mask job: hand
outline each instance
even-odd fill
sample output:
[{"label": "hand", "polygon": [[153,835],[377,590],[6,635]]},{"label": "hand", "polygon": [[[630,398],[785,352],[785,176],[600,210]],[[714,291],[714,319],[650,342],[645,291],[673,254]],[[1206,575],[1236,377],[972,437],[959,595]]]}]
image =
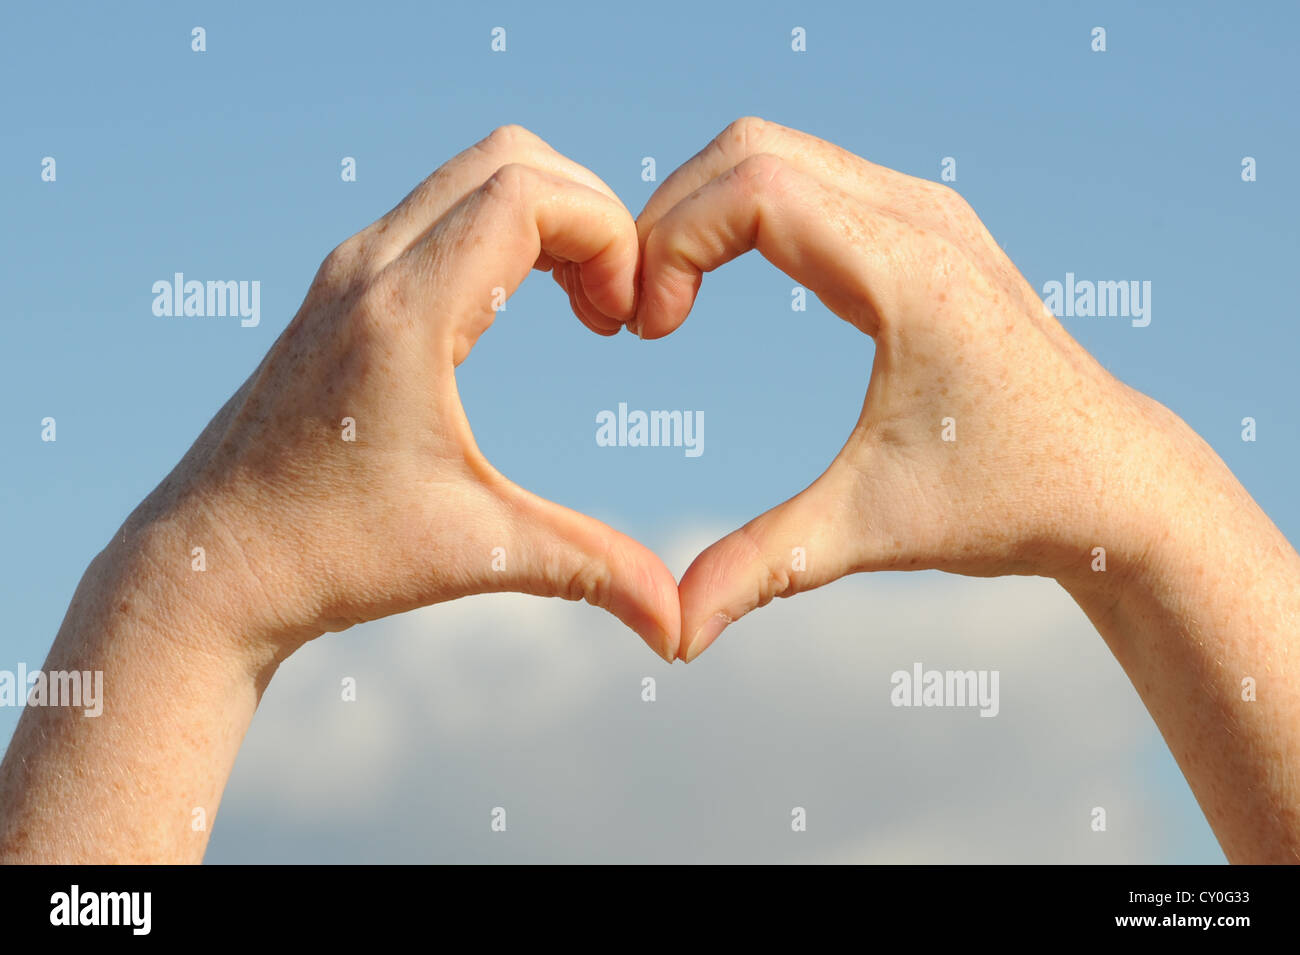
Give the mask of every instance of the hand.
[{"label": "hand", "polygon": [[[841,453],[811,487],[708,548],[681,579],[682,657],[691,661],[730,623],[776,596],[791,596],[857,571],[935,568],[970,575],[1029,574],[1086,578],[1095,546],[1104,546],[1118,575],[1144,549],[1149,531],[1142,514],[1114,490],[1151,480],[1132,466],[1131,437],[1160,429],[1164,409],[1115,380],[1063,330],[957,192],[878,166],[818,139],[759,119],[741,119],[662,183],[636,221],[643,249],[641,297],[633,324],[646,339],[668,335],[686,319],[703,274],[753,248],[820,298],[833,312],[876,340],[876,353],[860,418]],[[792,550],[800,546],[806,554],[806,570],[792,570]]]},{"label": "hand", "polygon": [[[201,860],[224,787],[262,692],[283,658],[321,632],[473,593],[508,590],[585,600],[612,611],[669,661],[676,655],[680,621],[675,579],[650,551],[600,523],[524,492],[496,472],[477,449],[458,396],[453,372],[494,318],[494,308],[534,267],[553,270],[583,322],[601,334],[615,334],[632,312],[638,247],[633,219],[602,182],[525,131],[507,126],[445,164],[384,218],[336,248],[322,266],[298,313],[249,379],[211,422],[177,467],[129,518],[83,576],[44,668],[101,672],[112,696],[96,719],[66,707],[27,707],[0,766],[0,862],[173,862]],[[193,547],[204,547],[205,573],[192,572]]]},{"label": "hand", "polygon": [[[973,575],[1034,574],[1056,577],[1096,625],[1139,692],[1200,802],[1230,862],[1294,863],[1300,859],[1300,694],[1290,665],[1300,647],[1300,557],[1207,444],[1169,410],[1118,382],[1096,363],[1051,316],[965,203],[950,189],[884,169],[812,137],[756,120],[740,120],[662,184],[636,221],[643,249],[641,296],[633,323],[646,338],[667,335],[685,319],[704,273],[753,248],[818,295],[830,309],[875,339],[876,351],[860,419],[839,455],[811,487],[710,547],[694,561],[681,580],[682,656],[691,661],[730,623],[773,598],[808,590],[855,571],[932,568]],[[794,547],[805,548],[806,570],[791,568]]]},{"label": "hand", "polygon": [[458,397],[454,371],[491,323],[502,296],[512,294],[532,268],[553,269],[583,322],[598,334],[615,334],[632,312],[638,245],[632,217],[603,182],[523,129],[506,126],[445,164],[388,214],[334,250],[319,270],[302,307],[263,361],[143,511],[142,522],[196,508],[217,529],[206,558],[212,566],[248,568],[240,602],[257,609],[242,629],[254,637],[293,646],[322,632],[470,594],[505,590],[584,600],[613,612],[670,662],[677,650],[679,619],[675,578],[648,549],[599,522],[529,494],[500,475],[478,450]]}]

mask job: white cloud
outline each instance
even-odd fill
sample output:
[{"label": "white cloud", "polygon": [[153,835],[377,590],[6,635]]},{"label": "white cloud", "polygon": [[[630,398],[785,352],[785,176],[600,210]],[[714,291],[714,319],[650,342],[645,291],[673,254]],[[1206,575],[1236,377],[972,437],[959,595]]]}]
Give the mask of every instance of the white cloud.
[{"label": "white cloud", "polygon": [[[273,681],[244,746],[213,835],[209,861],[1142,861],[1222,859],[1144,708],[1102,641],[1069,597],[1051,581],[1023,578],[983,580],[924,573],[860,576],[764,608],[736,624],[695,664],[666,666],[613,618],[584,605],[512,595],[479,596],[324,637],[289,660]],[[899,709],[889,705],[890,674],[919,660],[928,668],[1000,670],[1000,714],[985,720],[973,709]],[[717,532],[691,532],[659,549],[677,574]],[[789,831],[793,806],[808,809],[808,832]],[[507,808],[507,833],[489,831],[492,807]],[[340,701],[342,677],[357,678],[358,702]],[[1090,810],[1107,809],[1108,832],[1090,831]],[[642,677],[658,680],[658,701],[641,702]]]}]

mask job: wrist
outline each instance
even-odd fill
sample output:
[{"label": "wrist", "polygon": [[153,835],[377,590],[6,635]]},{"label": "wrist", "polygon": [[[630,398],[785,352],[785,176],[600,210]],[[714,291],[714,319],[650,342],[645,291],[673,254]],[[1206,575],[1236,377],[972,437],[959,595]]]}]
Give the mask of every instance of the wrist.
[{"label": "wrist", "polygon": [[138,508],[85,572],[42,669],[94,677],[96,710],[55,705],[25,708],[0,771],[0,860],[49,863],[196,862],[201,860],[209,829],[191,826],[196,812],[215,818],[224,784],[262,692],[283,655],[274,646],[252,639],[259,625],[239,591],[215,600],[215,590],[226,586],[190,569],[183,546],[203,526],[184,514],[154,512],[156,498]]},{"label": "wrist", "polygon": [[1096,454],[1099,485],[1104,489],[1088,508],[1081,508],[1088,531],[1075,537],[1076,558],[1065,571],[1053,575],[1095,621],[1120,613],[1124,606],[1163,602],[1163,595],[1207,584],[1204,568],[1209,554],[1220,546],[1223,527],[1238,527],[1243,533],[1237,539],[1276,530],[1210,446],[1171,410],[1136,392],[1129,392],[1137,398],[1140,414],[1115,428],[1115,443],[1108,454]]},{"label": "wrist", "polygon": [[136,508],[97,560],[106,574],[105,585],[144,615],[174,644],[215,656],[255,676],[276,665],[314,634],[286,619],[276,606],[276,588],[285,582],[252,563],[241,541],[241,522],[224,506],[196,491],[164,498],[157,491]]}]

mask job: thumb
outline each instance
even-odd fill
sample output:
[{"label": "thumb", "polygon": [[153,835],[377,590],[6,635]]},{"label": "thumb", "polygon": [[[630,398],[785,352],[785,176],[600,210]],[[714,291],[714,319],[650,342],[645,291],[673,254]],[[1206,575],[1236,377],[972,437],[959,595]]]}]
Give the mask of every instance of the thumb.
[{"label": "thumb", "polygon": [[682,618],[679,656],[689,663],[709,646],[729,624],[776,597],[786,597],[820,587],[858,569],[859,545],[852,530],[861,520],[855,513],[855,470],[836,464],[801,494],[766,512],[698,554],[682,578],[679,589]]},{"label": "thumb", "polygon": [[539,497],[507,481],[497,489],[499,543],[492,544],[490,568],[479,590],[514,592],[584,601],[610,612],[639,635],[657,653],[670,663],[677,657],[681,619],[676,578],[650,549],[602,522]]}]

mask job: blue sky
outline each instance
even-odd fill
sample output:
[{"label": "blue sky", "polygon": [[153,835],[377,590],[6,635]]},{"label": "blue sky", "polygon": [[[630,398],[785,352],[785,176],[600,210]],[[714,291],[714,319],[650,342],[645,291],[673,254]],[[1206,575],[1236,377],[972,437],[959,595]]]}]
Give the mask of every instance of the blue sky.
[{"label": "blue sky", "polygon": [[[1293,542],[1300,531],[1294,403],[1297,180],[1285,164],[1300,151],[1293,44],[1300,18],[1293,4],[998,4],[699,4],[611,5],[455,4],[45,4],[8,7],[1,36],[5,300],[0,312],[0,448],[0,588],[10,608],[0,668],[41,661],[82,571],[126,514],[164,475],[290,320],[324,254],[387,210],[440,163],[502,123],[522,123],[605,179],[635,214],[655,186],[641,179],[642,157],[655,156],[660,181],[735,117],[752,113],[815,133],[886,166],[935,180],[951,155],[961,190],[1034,287],[1065,277],[1152,282],[1152,324],[1141,329],[1117,319],[1064,319],[1067,328],[1120,378],[1171,406],[1209,441]],[[577,323],[548,277],[530,279],[457,374],[479,445],[500,470],[525,486],[663,548],[706,527],[720,534],[803,488],[828,464],[859,415],[873,344],[811,298],[805,314],[790,311],[791,281],[753,254],[708,277],[690,320],[669,340],[599,339]],[[595,414],[625,401],[633,408],[698,409],[706,417],[705,454],[690,459],[677,450],[596,447]],[[154,317],[151,284],[180,271],[193,278],[260,280],[262,323]],[[1140,725],[1149,778],[1192,822],[1152,846],[1145,860],[1222,858],[1149,721]],[[237,859],[266,839],[254,805],[236,805],[242,825],[212,849]],[[340,181],[341,157],[357,158],[358,182]],[[207,29],[207,53],[190,51],[191,27]],[[39,440],[43,417],[58,419],[58,442]],[[1241,442],[1242,417],[1258,419],[1258,441]],[[1259,181],[1241,181],[1242,157],[1256,157]],[[492,27],[507,29],[507,52],[489,50]],[[1107,52],[1091,52],[1092,27],[1107,28]],[[792,27],[807,29],[807,53],[790,50]],[[17,711],[0,709],[0,740],[11,733]],[[40,180],[44,156],[56,158],[57,181]]]}]

